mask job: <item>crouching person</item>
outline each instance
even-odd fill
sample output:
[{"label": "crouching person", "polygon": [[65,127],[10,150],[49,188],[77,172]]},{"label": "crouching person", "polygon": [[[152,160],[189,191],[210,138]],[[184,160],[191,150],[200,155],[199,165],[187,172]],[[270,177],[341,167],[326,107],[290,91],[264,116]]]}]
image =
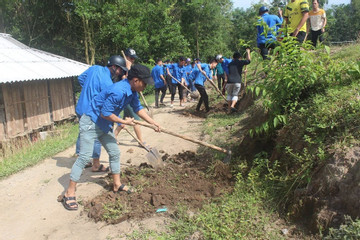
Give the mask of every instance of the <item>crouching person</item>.
[{"label": "crouching person", "polygon": [[153,119],[148,116],[146,112],[140,104],[137,92],[143,91],[147,84],[153,84],[149,69],[145,66],[138,64],[134,64],[128,74],[128,78],[114,84],[101,91],[91,102],[86,112],[82,116],[80,120],[80,153],[71,170],[69,185],[62,200],[64,207],[68,210],[77,210],[78,206],[75,195],[76,187],[77,183],[80,179],[83,169],[91,155],[94,140],[98,139],[107,151],[113,179],[113,191],[116,192],[124,191],[129,193],[133,192],[133,189],[121,183],[120,178],[120,151],[112,129],[115,123],[130,125],[134,125],[133,118],[122,119],[118,117],[120,113],[128,103],[140,117],[150,124],[156,126],[156,131],[160,131],[160,127]]}]

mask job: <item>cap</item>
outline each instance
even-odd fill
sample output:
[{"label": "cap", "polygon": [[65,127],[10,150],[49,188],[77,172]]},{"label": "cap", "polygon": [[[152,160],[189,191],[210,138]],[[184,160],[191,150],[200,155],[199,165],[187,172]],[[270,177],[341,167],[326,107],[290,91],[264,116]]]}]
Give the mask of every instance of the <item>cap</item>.
[{"label": "cap", "polygon": [[259,15],[260,15],[265,12],[268,12],[269,11],[267,7],[265,6],[261,6],[263,7],[260,7],[259,11]]},{"label": "cap", "polygon": [[194,61],[202,61],[198,58],[194,58]]},{"label": "cap", "polygon": [[131,79],[135,77],[138,78],[144,82],[144,83],[152,85],[154,84],[154,82],[151,76],[150,69],[147,67],[143,65],[139,64],[134,64],[131,68],[128,73],[128,78]]},{"label": "cap", "polygon": [[218,61],[222,58],[224,57],[220,54],[219,53],[216,57],[217,62]]},{"label": "cap", "polygon": [[138,58],[136,54],[136,51],[135,50],[131,48],[127,48],[125,52],[125,56],[127,56],[135,59]]}]

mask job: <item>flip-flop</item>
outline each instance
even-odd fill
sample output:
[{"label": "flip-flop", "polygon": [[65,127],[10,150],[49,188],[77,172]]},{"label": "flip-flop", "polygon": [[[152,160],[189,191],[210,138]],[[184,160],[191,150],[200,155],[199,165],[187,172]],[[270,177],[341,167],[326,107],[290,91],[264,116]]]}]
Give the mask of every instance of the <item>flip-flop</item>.
[{"label": "flip-flop", "polygon": [[[77,202],[73,202],[67,203],[67,201],[74,200],[76,201],[76,197],[67,197],[63,196],[62,201],[62,203],[65,209],[72,211],[78,210],[78,206]],[[74,206],[76,207],[73,207]]]},{"label": "flip-flop", "polygon": [[124,191],[129,194],[134,193],[135,191],[135,189],[131,187],[127,186],[128,187],[128,190],[124,190],[124,189],[126,186],[125,184],[122,184],[117,191],[113,191],[116,193],[119,193],[123,191]]},{"label": "flip-flop", "polygon": [[93,163],[92,165],[92,162],[90,162],[86,164],[85,167],[85,168],[89,168],[92,167]]},{"label": "flip-flop", "polygon": [[92,172],[108,172],[110,168],[108,167],[107,167],[104,169],[103,170],[104,166],[103,164],[100,164],[99,168],[96,170],[92,170]]}]

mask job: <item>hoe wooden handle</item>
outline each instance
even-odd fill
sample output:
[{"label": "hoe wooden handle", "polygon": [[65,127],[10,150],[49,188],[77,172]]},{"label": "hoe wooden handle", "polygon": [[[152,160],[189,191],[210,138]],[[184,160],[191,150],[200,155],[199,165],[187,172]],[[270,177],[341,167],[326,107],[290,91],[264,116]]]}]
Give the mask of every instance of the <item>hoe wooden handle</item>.
[{"label": "hoe wooden handle", "polygon": [[[181,135],[173,132],[169,130],[162,128],[161,127],[161,132],[163,132],[183,139],[195,143],[208,147],[221,152],[229,154],[231,152],[227,150],[214,145],[209,143],[194,139],[190,138],[191,137]],[[134,119],[134,123],[138,124],[142,126],[147,127],[152,129],[156,129],[156,127],[152,125],[150,125],[146,123],[135,120]]]}]

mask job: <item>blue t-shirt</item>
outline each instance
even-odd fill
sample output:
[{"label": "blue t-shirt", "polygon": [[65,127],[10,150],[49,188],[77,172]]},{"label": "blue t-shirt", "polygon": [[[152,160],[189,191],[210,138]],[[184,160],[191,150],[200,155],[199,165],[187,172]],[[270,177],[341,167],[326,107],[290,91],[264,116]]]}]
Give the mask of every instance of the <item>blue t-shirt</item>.
[{"label": "blue t-shirt", "polygon": [[233,62],[232,61],[232,59],[230,59],[223,57],[223,63],[222,61],[221,65],[223,69],[226,74],[229,74],[229,70],[228,67],[229,63]]},{"label": "blue t-shirt", "polygon": [[[168,68],[173,77],[175,77],[180,83],[182,78],[186,79],[185,67],[184,66],[180,67],[178,63],[173,63],[175,64],[171,64],[167,65]],[[175,85],[179,84],[176,80],[172,79],[172,84],[176,84]]]},{"label": "blue t-shirt", "polygon": [[257,26],[257,43],[259,47],[259,44],[271,43],[275,41],[276,41],[276,35],[274,35],[274,32],[278,33],[277,32],[279,28],[280,28],[283,21],[283,18],[279,18],[279,17],[275,15],[271,15],[267,13],[266,13],[262,15],[262,16],[258,21],[258,23],[261,23],[263,21],[271,28],[268,32],[266,36],[263,34],[264,30],[263,26]]},{"label": "blue t-shirt", "polygon": [[155,88],[161,88],[165,86],[163,79],[159,76],[162,75],[163,75],[164,78],[164,70],[163,66],[162,66],[157,65],[152,68],[151,75],[154,81]]},{"label": "blue t-shirt", "polygon": [[86,112],[93,98],[97,95],[104,89],[109,86],[113,84],[110,71],[107,67],[99,66],[100,65],[95,65],[90,67],[78,77],[79,83],[82,88],[76,107],[76,113],[79,118]]},{"label": "blue t-shirt", "polygon": [[[204,86],[204,83],[207,79],[203,74],[198,68],[199,67],[195,66],[193,71],[192,72],[190,77],[193,79],[195,79],[195,84],[201,85]],[[201,64],[201,69],[206,72],[206,74],[210,80],[212,77],[212,73],[209,64]]]},{"label": "blue t-shirt", "polygon": [[134,112],[138,112],[143,108],[140,103],[137,92],[132,90],[128,79],[125,79],[108,87],[99,93],[91,102],[91,104],[86,113],[86,115],[90,116],[93,122],[102,130],[107,134],[112,128],[114,122],[104,119],[101,115],[106,117],[115,114],[117,117],[128,103],[133,108]]},{"label": "blue t-shirt", "polygon": [[191,80],[190,77],[190,75],[193,70],[193,68],[191,64],[189,64],[185,66],[185,72],[186,76],[185,79],[186,85],[189,85],[189,81]]}]

